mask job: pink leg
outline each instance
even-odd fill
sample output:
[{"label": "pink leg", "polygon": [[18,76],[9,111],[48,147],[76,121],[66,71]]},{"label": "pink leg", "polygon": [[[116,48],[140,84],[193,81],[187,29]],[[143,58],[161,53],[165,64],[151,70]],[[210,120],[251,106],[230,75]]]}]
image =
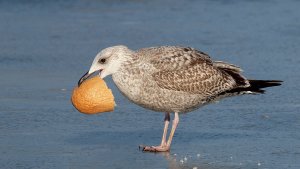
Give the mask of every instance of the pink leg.
[{"label": "pink leg", "polygon": [[170,149],[171,143],[176,129],[179,122],[179,118],[178,113],[175,113],[174,119],[173,122],[171,131],[167,142],[166,139],[168,127],[168,123],[169,124],[170,117],[169,113],[166,113],[165,118],[165,125],[163,134],[162,141],[160,146],[145,146],[143,147],[143,151],[159,152],[163,152],[171,150]]},{"label": "pink leg", "polygon": [[174,117],[171,131],[169,137],[167,144],[168,147],[170,148],[173,136],[174,136],[174,134],[179,122],[179,116],[177,112],[175,112],[175,116]]},{"label": "pink leg", "polygon": [[170,120],[170,113],[165,113],[165,117],[164,122],[165,122],[163,134],[161,144],[160,146],[166,146],[167,142],[166,141],[167,131],[168,133],[168,128]]}]

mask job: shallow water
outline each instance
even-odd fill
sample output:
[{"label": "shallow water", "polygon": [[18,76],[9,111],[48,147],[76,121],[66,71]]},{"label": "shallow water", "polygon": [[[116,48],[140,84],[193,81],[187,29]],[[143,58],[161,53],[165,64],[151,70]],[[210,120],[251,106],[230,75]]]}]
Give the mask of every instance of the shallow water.
[{"label": "shallow water", "polygon": [[[300,117],[299,113],[300,103],[299,89],[300,85],[299,67],[300,59],[300,1],[292,0],[282,1],[278,0],[250,1],[221,0],[181,1],[140,1],[136,0],[120,1],[78,1],[0,1],[0,78],[0,161],[1,168],[130,168],[181,168],[216,169],[254,168],[275,169],[289,168],[294,169],[300,168]],[[124,44],[133,49],[144,47],[163,45],[176,45],[191,46],[210,54],[213,59],[226,61],[242,66],[247,77],[261,79],[280,79],[285,81],[283,86],[269,89],[265,95],[247,96],[226,99],[217,104],[209,105],[191,113],[181,116],[179,127],[175,134],[171,153],[144,153],[138,150],[138,145],[143,144],[154,145],[160,143],[163,124],[163,114],[149,111],[132,104],[119,93],[110,78],[105,79],[115,95],[118,106],[114,112],[88,116],[78,113],[72,106],[70,102],[71,91],[83,73],[87,71],[95,55],[100,49],[117,44]]]}]

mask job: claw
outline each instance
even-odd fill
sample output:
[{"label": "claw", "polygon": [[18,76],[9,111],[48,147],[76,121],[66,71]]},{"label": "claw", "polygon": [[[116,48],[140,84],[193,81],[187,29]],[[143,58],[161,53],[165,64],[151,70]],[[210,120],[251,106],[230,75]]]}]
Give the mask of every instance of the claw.
[{"label": "claw", "polygon": [[144,145],[139,145],[139,150],[145,151],[144,150],[146,146]]}]

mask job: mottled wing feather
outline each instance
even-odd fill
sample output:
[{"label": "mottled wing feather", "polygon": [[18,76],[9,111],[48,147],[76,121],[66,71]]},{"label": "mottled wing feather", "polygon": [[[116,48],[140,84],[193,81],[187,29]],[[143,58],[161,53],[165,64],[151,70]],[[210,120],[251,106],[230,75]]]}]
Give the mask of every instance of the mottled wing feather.
[{"label": "mottled wing feather", "polygon": [[159,87],[171,90],[180,91],[209,96],[215,95],[230,89],[234,88],[235,84],[235,80],[231,76],[214,66],[208,55],[190,48],[187,48],[189,50],[184,50],[185,48],[178,48],[178,50],[172,51],[173,55],[163,56],[151,60],[152,65],[160,70],[152,74],[153,77]]},{"label": "mottled wing feather", "polygon": [[162,47],[145,48],[138,51],[138,55],[144,56],[144,59],[151,64],[156,68],[160,70],[176,70],[191,66],[192,65],[202,63],[210,64],[212,65],[213,63],[208,55],[203,52],[197,50],[189,47],[164,46],[160,46]]},{"label": "mottled wing feather", "polygon": [[171,90],[182,91],[197,94],[201,94],[209,96],[215,95],[230,89],[234,88],[236,82],[229,76],[216,69],[211,66],[203,65],[198,66],[191,66],[190,68],[186,68],[181,70],[171,71],[162,71],[155,73],[152,75],[154,79],[160,87]]},{"label": "mottled wing feather", "polygon": [[215,66],[222,69],[229,69],[234,72],[237,73],[241,73],[243,70],[239,67],[235,65],[221,61],[213,61],[214,66]]}]

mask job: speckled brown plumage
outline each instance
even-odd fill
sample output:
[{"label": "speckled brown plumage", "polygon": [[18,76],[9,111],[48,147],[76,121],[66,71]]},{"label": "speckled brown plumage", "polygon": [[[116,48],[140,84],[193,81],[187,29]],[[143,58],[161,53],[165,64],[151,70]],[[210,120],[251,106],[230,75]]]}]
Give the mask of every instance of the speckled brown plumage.
[{"label": "speckled brown plumage", "polygon": [[249,83],[244,77],[240,75],[241,69],[236,66],[223,62],[213,62],[208,55],[192,48],[169,46],[163,46],[161,47],[146,48],[130,53],[127,61],[117,73],[113,74],[113,79],[116,84],[122,93],[135,103],[139,105],[156,111],[167,112],[187,112],[195,109],[216,99],[219,94],[240,87],[248,87]]}]

